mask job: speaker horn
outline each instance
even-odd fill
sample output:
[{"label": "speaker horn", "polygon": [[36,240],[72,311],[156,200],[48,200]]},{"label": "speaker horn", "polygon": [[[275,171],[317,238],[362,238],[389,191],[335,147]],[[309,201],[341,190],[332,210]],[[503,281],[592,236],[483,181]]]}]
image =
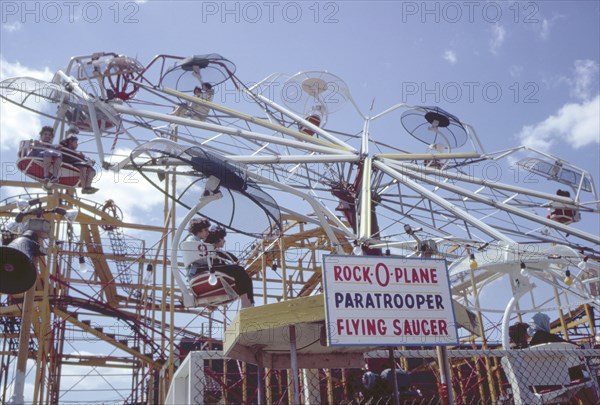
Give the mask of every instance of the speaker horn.
[{"label": "speaker horn", "polygon": [[26,231],[23,235],[15,239],[7,246],[0,246],[0,293],[7,294],[17,294],[26,292],[34,285],[37,278],[37,271],[33,263],[33,257],[42,255],[38,241],[38,237],[36,233],[32,231]]}]

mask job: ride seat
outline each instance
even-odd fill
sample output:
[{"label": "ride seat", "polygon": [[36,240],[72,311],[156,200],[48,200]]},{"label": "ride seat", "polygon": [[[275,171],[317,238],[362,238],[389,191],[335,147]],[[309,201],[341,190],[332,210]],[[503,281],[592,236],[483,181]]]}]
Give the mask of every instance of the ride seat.
[{"label": "ride seat", "polygon": [[238,294],[235,290],[235,285],[234,278],[218,271],[214,272],[217,279],[217,285],[210,285],[208,281],[210,273],[208,271],[204,271],[192,277],[190,281],[190,287],[195,297],[196,304],[217,305],[231,302],[238,298]]},{"label": "ride seat", "polygon": [[210,274],[210,270],[217,255],[214,245],[212,244],[194,240],[186,240],[180,243],[180,250],[182,253],[184,265],[187,269],[191,265],[197,266],[205,269],[194,275],[190,279],[190,287],[195,297],[196,305],[218,305],[235,300],[238,296],[235,290],[235,285],[234,278],[215,269],[215,275],[218,281],[216,285],[210,285],[208,281]]},{"label": "ride seat", "polygon": [[423,163],[425,167],[430,168],[438,169],[442,169],[443,165],[439,160],[435,159],[425,159]]},{"label": "ride seat", "polygon": [[[583,389],[590,389],[598,399],[598,386],[592,377],[574,380],[570,376],[569,369],[579,367],[589,376],[591,375],[585,359],[576,352],[580,349],[572,344],[564,342],[555,342],[534,346],[529,348],[512,350],[512,354],[501,359],[502,366],[513,391],[515,405],[530,405],[552,403],[561,403],[566,398],[573,398]],[[548,351],[545,355],[535,354],[535,352]]]},{"label": "ride seat", "polygon": [[22,140],[24,141],[20,141],[19,145],[18,158],[22,158],[29,155],[33,149],[33,140]]},{"label": "ride seat", "polygon": [[[315,114],[313,114],[306,117],[305,116],[305,120],[314,125],[318,127],[320,127],[322,121],[320,116]],[[301,132],[307,135],[312,136],[316,133],[311,129],[302,125],[300,127],[300,132]]]},{"label": "ride seat", "polygon": [[568,225],[572,223],[580,221],[581,217],[579,211],[572,209],[568,209],[556,208],[547,215],[547,218],[553,220],[562,224]]}]

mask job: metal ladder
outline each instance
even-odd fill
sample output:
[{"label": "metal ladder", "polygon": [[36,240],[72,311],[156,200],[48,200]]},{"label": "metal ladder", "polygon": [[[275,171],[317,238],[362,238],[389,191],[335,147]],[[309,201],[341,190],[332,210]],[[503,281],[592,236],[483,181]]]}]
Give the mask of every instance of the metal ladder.
[{"label": "metal ladder", "polygon": [[[125,241],[125,236],[119,228],[114,228],[107,231],[111,245],[112,250],[114,255],[123,257],[127,256],[128,247]],[[115,260],[115,264],[117,268],[117,275],[116,277],[119,283],[131,285],[132,281],[131,270],[127,263],[121,260]],[[121,287],[128,293],[131,291],[131,287]]]}]

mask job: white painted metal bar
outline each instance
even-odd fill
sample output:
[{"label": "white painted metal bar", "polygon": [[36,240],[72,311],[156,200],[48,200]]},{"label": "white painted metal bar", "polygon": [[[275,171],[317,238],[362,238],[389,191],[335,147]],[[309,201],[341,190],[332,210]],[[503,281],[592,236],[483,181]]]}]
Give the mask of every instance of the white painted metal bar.
[{"label": "white painted metal bar", "polygon": [[311,123],[303,118],[279,105],[270,100],[262,95],[254,94],[260,100],[281,113],[295,120],[301,122],[305,126],[309,128],[326,139],[330,142],[337,145],[345,150],[349,152],[358,152],[355,148],[331,135],[321,128]]},{"label": "white painted metal bar", "polygon": [[348,154],[339,149],[286,139],[269,135],[262,134],[255,132],[219,125],[197,120],[188,119],[166,114],[136,109],[123,105],[114,105],[114,108],[118,113],[141,117],[168,122],[180,125],[216,132],[224,133],[233,136],[277,144],[310,151],[328,154]]},{"label": "white painted metal bar", "polygon": [[[184,93],[179,92],[175,90],[166,88],[162,90],[168,94],[184,99],[195,104],[199,104],[211,108],[266,128],[289,135],[308,142],[344,150],[348,152],[354,150],[344,143],[329,135],[324,136],[329,142],[320,139],[288,128],[257,117],[252,116],[200,98],[191,96]],[[270,105],[277,109],[281,109],[292,115],[295,115],[262,96],[255,94],[251,95],[269,101]],[[302,118],[295,116],[298,120],[307,122]],[[312,125],[310,122],[308,126]]]},{"label": "white painted metal bar", "polygon": [[572,204],[572,199],[548,193],[536,191],[531,189],[510,185],[494,181],[485,180],[477,177],[454,173],[447,171],[442,171],[412,164],[400,164],[391,160],[384,159],[384,162],[392,167],[405,168],[423,173],[429,175],[441,177],[479,185],[508,191],[530,196],[554,201],[567,204]]},{"label": "white painted metal bar", "polygon": [[401,183],[415,191],[451,212],[455,215],[476,228],[497,240],[503,241],[510,244],[516,243],[514,241],[502,233],[491,227],[452,204],[442,197],[425,188],[409,178],[405,174],[398,171],[385,164],[382,162],[374,161],[373,163],[375,167],[396,179]]},{"label": "white painted metal bar", "polygon": [[452,192],[462,195],[471,199],[516,215],[564,232],[596,244],[600,244],[600,237],[577,229],[550,219],[546,218],[500,202],[497,202],[487,197],[475,194],[469,191],[447,183],[440,182],[428,177],[421,176],[416,172],[404,168],[396,167],[396,169],[405,182],[407,177],[417,178],[420,180]]},{"label": "white painted metal bar", "polygon": [[482,157],[482,155],[475,153],[444,153],[434,154],[430,153],[414,154],[397,154],[384,153],[380,154],[375,154],[372,159],[376,159],[407,160],[416,160],[435,159],[439,160],[458,159],[474,159]]},{"label": "white painted metal bar", "polygon": [[371,201],[372,197],[371,192],[371,175],[372,171],[371,162],[372,162],[370,158],[365,158],[363,163],[361,184],[360,191],[360,220],[358,228],[359,232],[359,238],[360,242],[363,242],[370,238],[371,234]]},{"label": "white painted metal bar", "polygon": [[293,164],[300,163],[337,163],[346,162],[355,163],[359,161],[360,157],[357,155],[294,155],[286,156],[282,155],[262,156],[251,156],[229,155],[225,155],[223,160],[237,163],[260,164],[258,163],[267,164],[279,164],[277,163],[285,164],[289,163]]},{"label": "white painted metal bar", "polygon": [[[263,176],[251,172],[247,172],[249,177],[261,183],[269,184],[270,185],[281,190],[297,196],[309,203],[314,210],[325,232],[330,240],[335,246],[337,254],[344,254],[344,252],[340,245],[340,243],[335,234],[332,228],[329,224],[322,205],[313,197],[305,193],[300,192],[294,187],[281,183],[273,181]],[[335,216],[331,219],[340,222]]]}]

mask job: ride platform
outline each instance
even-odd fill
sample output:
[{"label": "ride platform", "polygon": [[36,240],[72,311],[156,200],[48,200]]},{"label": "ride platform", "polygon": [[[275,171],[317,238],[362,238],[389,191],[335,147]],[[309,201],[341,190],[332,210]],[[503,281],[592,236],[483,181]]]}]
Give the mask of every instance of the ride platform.
[{"label": "ride platform", "polygon": [[364,364],[363,352],[377,349],[373,347],[353,346],[346,347],[334,346],[327,346],[326,341],[324,295],[307,296],[258,307],[241,309],[225,332],[223,352],[225,357],[243,361],[272,369],[292,369],[292,352],[294,343],[297,359],[297,368],[361,368]]}]

